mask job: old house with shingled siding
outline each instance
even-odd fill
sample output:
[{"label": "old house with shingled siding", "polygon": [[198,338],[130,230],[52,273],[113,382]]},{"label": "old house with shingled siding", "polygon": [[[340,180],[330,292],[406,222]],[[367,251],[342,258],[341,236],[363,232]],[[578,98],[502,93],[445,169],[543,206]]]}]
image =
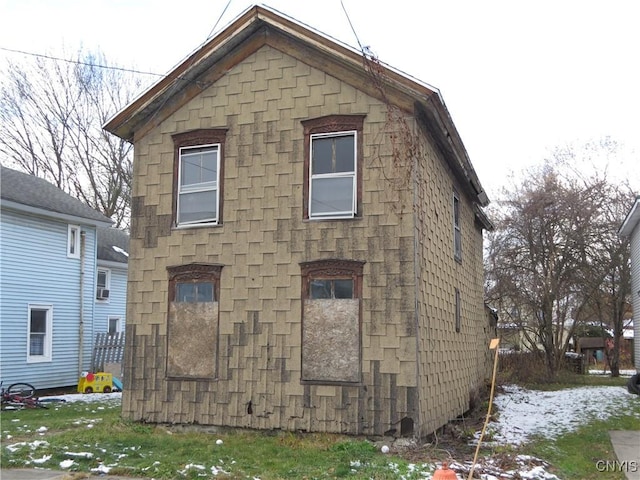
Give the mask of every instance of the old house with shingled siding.
[{"label": "old house with shingled siding", "polygon": [[265,7],[252,7],[106,124],[105,129],[135,144],[123,403],[123,416],[133,420],[308,431],[425,436],[467,410],[491,374],[490,338],[495,337],[495,324],[483,301],[483,230],[492,227],[481,209],[489,203],[438,91]]}]

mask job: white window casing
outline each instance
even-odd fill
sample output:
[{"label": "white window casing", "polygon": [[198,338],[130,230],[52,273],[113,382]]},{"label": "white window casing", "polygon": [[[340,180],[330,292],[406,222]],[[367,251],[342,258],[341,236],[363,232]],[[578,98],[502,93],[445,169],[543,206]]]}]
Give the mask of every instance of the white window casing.
[{"label": "white window casing", "polygon": [[357,131],[346,131],[310,135],[309,210],[308,214],[310,219],[328,219],[351,218],[356,216],[357,200]]},{"label": "white window casing", "polygon": [[67,257],[80,259],[80,237],[81,235],[80,226],[76,225],[68,225],[67,251]]},{"label": "white window casing", "polygon": [[178,226],[217,224],[219,216],[220,150],[220,144],[180,147],[178,176],[177,221]]},{"label": "white window casing", "polygon": [[49,304],[28,304],[27,332],[27,363],[51,362],[52,358],[52,336],[53,306]]}]

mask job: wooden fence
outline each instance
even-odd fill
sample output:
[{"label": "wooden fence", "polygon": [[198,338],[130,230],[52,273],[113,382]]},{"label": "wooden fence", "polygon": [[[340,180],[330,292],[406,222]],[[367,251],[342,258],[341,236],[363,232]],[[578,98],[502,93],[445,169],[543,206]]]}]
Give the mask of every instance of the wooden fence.
[{"label": "wooden fence", "polygon": [[103,371],[106,364],[121,364],[123,357],[125,341],[125,336],[124,332],[110,334],[108,333],[98,333],[95,340],[92,361],[92,371],[94,372]]}]

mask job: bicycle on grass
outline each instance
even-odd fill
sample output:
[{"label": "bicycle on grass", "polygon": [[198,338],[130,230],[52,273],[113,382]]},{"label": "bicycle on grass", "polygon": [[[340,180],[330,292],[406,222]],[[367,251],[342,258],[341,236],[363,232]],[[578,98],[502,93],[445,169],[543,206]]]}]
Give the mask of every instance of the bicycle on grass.
[{"label": "bicycle on grass", "polygon": [[19,382],[12,384],[6,388],[2,387],[2,381],[0,381],[1,410],[15,410],[25,408],[49,408],[35,396],[36,390],[31,384],[24,382]]}]

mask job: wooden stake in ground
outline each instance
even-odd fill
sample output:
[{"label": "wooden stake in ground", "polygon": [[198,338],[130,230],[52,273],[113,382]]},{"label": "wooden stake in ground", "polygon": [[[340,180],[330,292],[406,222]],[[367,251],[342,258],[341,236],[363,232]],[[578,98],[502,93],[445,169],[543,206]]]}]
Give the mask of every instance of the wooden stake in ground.
[{"label": "wooden stake in ground", "polygon": [[472,479],[481,443],[490,419],[491,412],[495,388],[498,360],[498,352],[499,338],[495,338],[491,340],[489,347],[490,350],[495,350],[494,362],[491,385],[490,395],[487,416],[480,435],[471,468],[468,476],[468,480]]}]

